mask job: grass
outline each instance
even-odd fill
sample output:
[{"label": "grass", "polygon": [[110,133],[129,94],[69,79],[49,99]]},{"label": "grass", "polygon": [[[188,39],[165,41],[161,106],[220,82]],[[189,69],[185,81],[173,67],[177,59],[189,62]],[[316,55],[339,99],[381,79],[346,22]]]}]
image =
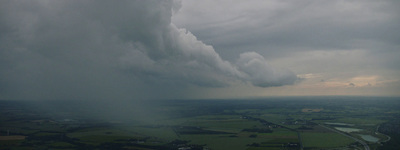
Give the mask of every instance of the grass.
[{"label": "grass", "polygon": [[[191,144],[205,145],[212,149],[245,149],[250,150],[273,149],[285,149],[285,143],[299,143],[297,132],[284,128],[273,128],[273,133],[258,133],[253,130],[245,130],[250,132],[246,132],[242,130],[255,128],[262,129],[267,127],[258,121],[242,118],[246,116],[257,118],[293,129],[297,129],[304,125],[289,125],[297,120],[317,123],[332,122],[354,124],[353,128],[359,128],[364,130],[358,133],[351,133],[352,135],[363,134],[370,134],[385,140],[385,135],[374,135],[378,124],[393,118],[389,118],[400,111],[384,107],[380,108],[361,107],[357,105],[350,107],[343,107],[342,102],[316,104],[308,102],[282,102],[265,103],[261,101],[257,108],[247,104],[248,102],[236,104],[229,101],[221,103],[217,108],[212,102],[190,103],[177,105],[173,103],[164,109],[166,114],[172,114],[171,116],[148,120],[160,120],[156,122],[131,122],[127,124],[112,121],[108,126],[100,125],[96,127],[96,122],[87,121],[82,117],[76,125],[35,116],[29,117],[30,111],[5,111],[0,108],[0,135],[6,135],[9,129],[11,135],[27,135],[26,140],[0,140],[0,149],[27,148],[26,145],[34,146],[38,149],[77,149],[84,144],[88,147],[93,147],[110,144],[120,145],[127,149],[143,149],[160,146],[175,140],[182,140],[187,141]],[[356,141],[316,125],[309,125],[312,129],[300,131],[305,149],[320,149],[343,148]],[[176,134],[175,130],[179,133],[179,127],[190,129],[196,129],[206,132],[191,134]],[[302,108],[324,108],[322,112],[301,113]],[[64,133],[71,138],[63,138]],[[373,150],[377,144],[371,144]],[[60,118],[57,114],[52,118]],[[135,144],[135,141],[145,141]],[[269,106],[264,109],[262,105]],[[220,131],[219,133],[209,131]],[[322,120],[326,118],[331,120]],[[47,140],[53,137],[55,139]]]},{"label": "grass", "polygon": [[[212,135],[208,134],[194,135],[181,135],[181,139],[185,140],[189,140],[191,144],[205,145],[212,149],[230,149],[234,150],[253,149],[262,149],[262,147],[251,147],[249,145],[254,143],[258,143],[263,146],[270,146],[269,148],[276,148],[271,146],[276,146],[280,148],[283,143],[298,142],[297,133],[286,129],[280,128],[275,128],[273,133],[267,133],[245,132],[240,132],[236,134],[224,134]],[[255,137],[251,138],[250,135],[258,135]],[[268,147],[263,147],[264,149]]]},{"label": "grass", "polygon": [[129,129],[128,130],[136,133],[143,136],[148,136],[160,138],[163,140],[170,141],[177,138],[177,136],[173,130],[169,127],[156,127],[152,128],[148,127],[139,127],[135,126],[137,127],[132,127]]},{"label": "grass", "polygon": [[1,147],[11,146],[20,144],[23,140],[0,140],[0,149],[3,149]]},{"label": "grass", "polygon": [[229,137],[229,135],[185,135],[180,137],[183,139],[192,141],[189,143],[194,144],[205,145],[210,148],[213,149],[223,149],[238,150],[242,150],[248,148],[247,144],[251,144],[255,142],[261,142],[266,141],[266,139],[260,138],[237,137]]},{"label": "grass", "polygon": [[15,136],[0,136],[0,141],[15,140],[23,140],[27,137],[25,136],[13,135]]},{"label": "grass", "polygon": [[209,130],[218,131],[228,132],[237,133],[241,131],[242,129],[247,128],[251,128],[251,127],[260,125],[261,124],[257,121],[252,121],[245,119],[240,118],[240,116],[228,116],[218,115],[214,116],[204,116],[193,118],[188,118],[188,121],[181,125],[190,126],[195,126],[202,127]]},{"label": "grass", "polygon": [[55,142],[48,145],[52,147],[57,147],[70,148],[77,147],[75,145],[65,142]]},{"label": "grass", "polygon": [[281,124],[281,122],[286,121],[285,118],[286,120],[286,115],[277,114],[267,113],[265,114],[264,114],[260,116],[261,118],[273,123],[277,124]]},{"label": "grass", "polygon": [[100,136],[115,135],[120,135],[127,136],[130,134],[127,132],[125,132],[118,129],[106,128],[89,128],[91,129],[87,129],[75,132],[69,133],[68,132],[67,136],[75,138],[84,137],[82,136],[96,135]]},{"label": "grass", "polygon": [[[210,148],[213,149],[228,149],[232,150],[255,149],[259,149],[263,147],[259,147],[257,148],[255,147],[250,147],[249,145],[254,143],[258,143],[262,146],[276,146],[280,148],[283,143],[296,142],[298,142],[297,137],[298,136],[294,136],[290,135],[291,136],[280,135],[280,133],[272,134],[268,137],[267,134],[261,134],[245,132],[240,132],[237,137],[232,137],[228,134],[212,135],[184,135],[180,137],[185,140],[189,140],[191,144],[205,145]],[[261,135],[254,138],[250,138],[249,136],[253,134]],[[275,147],[264,147],[269,149]]]},{"label": "grass", "polygon": [[55,133],[43,132],[39,132],[33,135],[38,136],[51,136],[58,135],[61,133]]},{"label": "grass", "polygon": [[301,135],[303,146],[309,148],[330,148],[346,146],[354,142],[356,142],[355,141],[349,138],[339,134],[330,132],[323,133],[321,132],[302,132]]},{"label": "grass", "polygon": [[245,150],[282,150],[282,147],[251,147],[247,149]]},{"label": "grass", "polygon": [[297,133],[292,131],[286,130],[288,129],[279,128],[275,128],[272,133],[259,133],[258,135],[262,137],[267,137],[284,138],[293,138],[297,139]]},{"label": "grass", "polygon": [[345,123],[361,125],[366,124],[372,124],[374,125],[379,124],[384,122],[384,121],[379,119],[373,118],[372,117],[363,119],[363,118],[346,117],[344,118],[340,118],[336,120],[336,122],[340,122]]},{"label": "grass", "polygon": [[117,140],[127,140],[132,138],[133,137],[125,136],[115,136],[107,135],[109,136],[101,135],[88,135],[90,136],[85,136],[79,137],[79,140],[83,141],[81,142],[83,143],[93,145],[100,145],[101,143],[110,142],[115,142]]},{"label": "grass", "polygon": [[78,139],[84,143],[92,145],[98,145],[104,142],[112,142],[118,140],[125,140],[130,139],[132,138],[131,133],[122,131],[122,130],[110,128],[90,128],[92,129],[87,129],[76,132],[70,133],[67,134],[67,136],[72,138],[76,138]]}]

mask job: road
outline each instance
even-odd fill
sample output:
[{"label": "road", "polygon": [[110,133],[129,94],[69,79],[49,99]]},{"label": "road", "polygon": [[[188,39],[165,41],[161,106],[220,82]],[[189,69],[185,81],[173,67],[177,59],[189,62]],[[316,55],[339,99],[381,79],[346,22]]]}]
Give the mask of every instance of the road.
[{"label": "road", "polygon": [[303,150],[303,146],[301,136],[299,132],[300,131],[295,131],[297,132],[300,145],[300,150]]},{"label": "road", "polygon": [[320,124],[319,124],[320,126],[332,131],[343,135],[352,139],[360,143],[364,146],[365,150],[370,150],[369,146],[363,141],[361,140],[351,136],[339,131],[333,129]]}]

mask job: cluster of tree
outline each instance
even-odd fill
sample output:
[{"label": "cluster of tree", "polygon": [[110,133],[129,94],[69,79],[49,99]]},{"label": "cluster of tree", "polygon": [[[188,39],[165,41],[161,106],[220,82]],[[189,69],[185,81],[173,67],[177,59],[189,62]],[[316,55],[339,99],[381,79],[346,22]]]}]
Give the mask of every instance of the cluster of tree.
[{"label": "cluster of tree", "polygon": [[241,131],[250,132],[265,133],[271,133],[274,131],[268,128],[251,128],[249,129],[244,129]]},{"label": "cluster of tree", "polygon": [[379,132],[383,133],[389,136],[390,136],[391,139],[388,141],[383,143],[383,146],[377,148],[380,150],[398,150],[400,147],[400,120],[398,119],[385,123],[380,125],[379,130]]},{"label": "cluster of tree", "polygon": [[207,130],[203,129],[199,127],[185,126],[181,126],[179,127],[175,127],[174,130],[178,135],[181,134],[229,134],[226,132],[217,131]]}]

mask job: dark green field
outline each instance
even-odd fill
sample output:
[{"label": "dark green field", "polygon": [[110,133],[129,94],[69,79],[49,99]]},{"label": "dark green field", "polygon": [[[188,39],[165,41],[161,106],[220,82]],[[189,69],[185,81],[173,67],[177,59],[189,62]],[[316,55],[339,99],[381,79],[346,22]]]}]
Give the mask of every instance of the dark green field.
[{"label": "dark green field", "polygon": [[[96,103],[84,101],[16,101],[0,100],[0,149],[137,149],[141,150],[152,149],[227,149],[231,150],[292,149],[364,149],[363,143],[371,149],[399,149],[400,121],[400,99],[383,97],[279,97],[275,98],[240,100],[174,100],[135,102],[118,102],[110,103],[106,102]],[[355,140],[360,139],[362,143]]]}]

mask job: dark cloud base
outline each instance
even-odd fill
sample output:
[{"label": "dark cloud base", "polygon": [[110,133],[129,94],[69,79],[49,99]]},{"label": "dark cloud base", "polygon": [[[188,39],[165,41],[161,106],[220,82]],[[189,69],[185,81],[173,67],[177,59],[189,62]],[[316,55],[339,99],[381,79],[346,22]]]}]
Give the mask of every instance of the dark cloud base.
[{"label": "dark cloud base", "polygon": [[230,86],[232,82],[239,81],[249,82],[255,86],[265,87],[286,85],[293,84],[297,79],[296,75],[291,71],[275,68],[266,63],[264,57],[254,52],[248,52],[241,54],[239,59],[233,63],[222,59],[212,46],[207,45],[200,41],[190,32],[184,29],[177,28],[171,21],[172,13],[178,9],[181,4],[171,1],[39,1],[4,1],[0,7],[0,98],[5,99],[138,99],[178,97],[185,94],[190,86],[206,87],[221,87]]}]

